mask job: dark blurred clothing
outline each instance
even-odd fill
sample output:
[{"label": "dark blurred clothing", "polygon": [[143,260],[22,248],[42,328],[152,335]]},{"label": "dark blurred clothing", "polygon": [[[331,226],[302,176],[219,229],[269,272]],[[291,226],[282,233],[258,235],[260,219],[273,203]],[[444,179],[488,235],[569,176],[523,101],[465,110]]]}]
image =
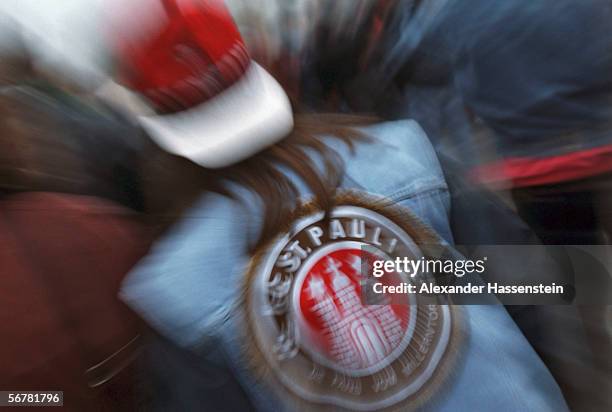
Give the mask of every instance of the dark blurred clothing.
[{"label": "dark blurred clothing", "polygon": [[513,189],[513,199],[521,216],[534,230],[545,244],[574,245],[593,245],[610,243],[612,233],[612,175],[608,174],[602,176],[552,185],[545,185]]},{"label": "dark blurred clothing", "polygon": [[146,410],[151,412],[184,411],[246,412],[255,410],[239,383],[228,368],[222,365],[223,353],[218,343],[207,350],[217,355],[218,362],[212,362],[205,357],[191,351],[179,347],[167,339],[155,334],[148,337],[146,345],[143,349],[142,363],[146,373],[143,377],[144,387],[146,391]]},{"label": "dark blurred clothing", "polygon": [[[436,45],[437,54],[444,52],[451,58],[452,79],[468,105],[499,134],[499,147],[505,155],[551,155],[610,143],[612,134],[607,126],[612,118],[612,0],[590,0],[578,2],[571,0],[554,0],[526,3],[518,0],[495,2],[480,0],[469,2],[449,0],[440,8],[424,36],[420,47],[425,48]],[[566,148],[560,146],[557,137],[574,131],[589,132],[589,134],[567,139],[580,145]]]},{"label": "dark blurred clothing", "polygon": [[13,191],[49,191],[94,196],[111,200],[135,210],[142,211],[144,206],[138,163],[148,139],[141,130],[123,115],[95,100],[72,95],[46,82],[40,80],[3,88],[0,94],[0,111],[6,121],[0,126],[0,186]]},{"label": "dark blurred clothing", "polygon": [[47,193],[23,193],[0,197],[0,269],[3,285],[0,289],[0,320],[3,330],[0,346],[0,387],[9,390],[64,390],[64,408],[71,410],[134,410],[136,404],[134,375],[130,365],[138,350],[139,321],[116,297],[122,277],[145,252],[147,244],[141,227],[135,223],[131,213],[110,203],[94,198]]},{"label": "dark blurred clothing", "polygon": [[[542,321],[547,326],[548,334],[541,330],[534,343],[536,347],[543,342],[538,351],[551,369],[563,391],[569,404],[576,410],[609,410],[612,406],[610,394],[612,390],[612,331],[610,327],[610,307],[601,305],[568,307],[543,307],[535,316],[523,317],[522,324],[530,328]],[[612,236],[612,175],[608,174],[592,178],[551,185],[517,188],[512,193],[519,214],[532,228],[545,245],[590,245],[609,244]],[[581,267],[574,267],[575,276],[587,276],[592,285],[596,285],[601,294],[605,294],[612,290],[612,279],[607,271],[601,273]],[[572,268],[568,256],[556,256],[566,268]],[[554,330],[550,325],[558,325]]]},{"label": "dark blurred clothing", "polygon": [[[441,161],[451,195],[451,226],[456,243],[463,246],[465,255],[473,258],[478,255],[471,255],[472,245],[478,252],[478,245],[530,245],[536,258],[527,265],[523,256],[513,256],[514,248],[499,248],[499,255],[488,255],[487,280],[506,282],[510,279],[542,278],[543,274],[558,284],[574,284],[574,276],[591,275],[591,282],[606,292],[606,279],[582,267],[573,267],[569,259],[560,248],[548,249],[550,259],[544,259],[547,254],[546,246],[538,246],[541,240],[547,244],[595,244],[603,240],[598,228],[602,218],[593,207],[593,201],[597,196],[595,189],[599,187],[599,196],[610,197],[609,176],[594,180],[589,186],[582,183],[558,185],[556,193],[549,187],[515,189],[513,193],[521,217],[489,192],[460,178],[461,167],[442,155]],[[612,373],[609,335],[606,329],[605,307],[598,306],[554,305],[507,306],[507,310],[548,367],[559,384],[568,402],[576,410],[608,410],[610,405],[609,391]],[[571,185],[575,192],[573,199],[567,192]],[[473,224],[477,220],[484,221],[487,225]],[[607,291],[611,287],[608,278]]]},{"label": "dark blurred clothing", "polygon": [[501,159],[476,172],[480,180],[511,180],[516,186],[529,186],[581,179],[611,171],[610,154],[612,150],[612,27],[612,0],[590,0],[578,2],[571,0],[548,0],[529,3],[513,0],[498,2],[484,1],[434,0],[430,2],[417,2],[417,8],[412,1],[398,2],[399,13],[394,13],[378,52],[380,56],[371,70],[376,81],[367,77],[357,84],[355,89],[368,88],[375,109],[387,113],[408,99],[411,84],[427,85],[452,84],[470,110],[496,133],[492,136]]}]

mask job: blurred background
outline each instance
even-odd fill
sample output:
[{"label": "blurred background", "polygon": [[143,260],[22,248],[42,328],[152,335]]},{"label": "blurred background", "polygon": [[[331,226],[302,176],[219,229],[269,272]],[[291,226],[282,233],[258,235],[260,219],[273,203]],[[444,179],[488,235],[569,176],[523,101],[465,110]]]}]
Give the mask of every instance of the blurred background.
[{"label": "blurred background", "polygon": [[[3,0],[0,5],[0,267],[3,281],[0,320],[7,329],[0,344],[1,389],[61,388],[74,394],[74,410],[194,409],[197,404],[204,410],[241,410],[253,407],[230,370],[182,349],[158,334],[117,298],[122,280],[201,196],[202,182],[211,176],[207,168],[169,151],[138,123],[141,115],[166,114],[134,85],[146,77],[129,65],[125,44],[152,40],[159,20],[168,19],[171,1],[159,0]],[[415,120],[427,135],[441,166],[450,194],[449,225],[457,245],[526,244],[563,245],[610,245],[612,225],[612,0],[487,1],[431,0],[228,0],[224,1],[242,37],[249,57],[268,71],[283,87],[295,113],[362,115],[378,121]],[[533,313],[509,307],[508,311],[553,374],[572,410],[610,410],[612,317],[609,306],[599,305],[560,315],[538,312],[540,323],[533,323]],[[562,324],[579,325],[559,334],[553,350],[550,338],[541,337]],[[588,353],[574,338],[576,329],[586,330]],[[195,388],[186,397],[174,389],[179,386]],[[609,275],[597,280],[604,290],[610,285]]]}]

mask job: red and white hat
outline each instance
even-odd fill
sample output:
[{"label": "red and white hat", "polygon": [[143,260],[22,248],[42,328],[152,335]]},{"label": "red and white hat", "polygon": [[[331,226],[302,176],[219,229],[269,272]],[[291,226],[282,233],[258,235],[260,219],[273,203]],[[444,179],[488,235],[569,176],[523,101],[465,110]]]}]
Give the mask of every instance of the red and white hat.
[{"label": "red and white hat", "polygon": [[162,3],[165,11],[152,22],[146,8],[141,16],[132,17],[132,23],[143,26],[122,31],[118,51],[122,71],[121,80],[130,89],[145,98],[156,110],[156,115],[138,117],[142,125],[157,142],[168,151],[188,158],[205,167],[214,168],[224,167],[245,159],[284,138],[293,128],[293,116],[288,96],[272,76],[250,58],[238,30],[222,0],[154,0]]}]

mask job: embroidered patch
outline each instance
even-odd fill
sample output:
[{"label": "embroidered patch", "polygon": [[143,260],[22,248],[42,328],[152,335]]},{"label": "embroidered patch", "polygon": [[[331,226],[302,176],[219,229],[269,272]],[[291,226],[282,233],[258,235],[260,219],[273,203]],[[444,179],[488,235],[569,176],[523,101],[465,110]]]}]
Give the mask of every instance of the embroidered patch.
[{"label": "embroidered patch", "polygon": [[[447,361],[456,317],[451,306],[421,301],[417,295],[406,295],[397,300],[366,304],[361,289],[368,281],[367,272],[369,263],[376,259],[392,259],[406,256],[421,257],[422,253],[415,240],[413,224],[398,218],[397,209],[392,213],[359,205],[339,205],[326,220],[321,212],[304,213],[292,226],[291,233],[283,236],[254,258],[247,281],[245,305],[248,327],[251,361],[256,368],[272,371],[267,382],[281,393],[313,407],[323,404],[356,410],[368,411],[422,401],[422,395],[431,385],[442,363]],[[407,280],[400,274],[395,273],[376,280],[392,284]]]}]

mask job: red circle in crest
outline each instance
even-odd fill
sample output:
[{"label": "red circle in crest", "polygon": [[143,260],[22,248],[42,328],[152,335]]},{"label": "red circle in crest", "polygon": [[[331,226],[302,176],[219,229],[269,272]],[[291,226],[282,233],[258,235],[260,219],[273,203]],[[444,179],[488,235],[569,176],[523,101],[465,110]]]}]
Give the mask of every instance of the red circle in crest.
[{"label": "red circle in crest", "polygon": [[[394,360],[393,353],[408,340],[411,309],[409,305],[388,304],[370,305],[363,302],[360,283],[366,279],[363,261],[372,262],[381,258],[371,253],[358,249],[345,248],[333,251],[322,256],[313,264],[304,279],[299,292],[299,308],[303,321],[301,333],[306,335],[310,344],[315,346],[310,350],[321,355],[337,368],[346,372],[373,371],[381,369]],[[397,285],[401,280],[397,273],[387,273],[375,281],[388,285]]]}]

